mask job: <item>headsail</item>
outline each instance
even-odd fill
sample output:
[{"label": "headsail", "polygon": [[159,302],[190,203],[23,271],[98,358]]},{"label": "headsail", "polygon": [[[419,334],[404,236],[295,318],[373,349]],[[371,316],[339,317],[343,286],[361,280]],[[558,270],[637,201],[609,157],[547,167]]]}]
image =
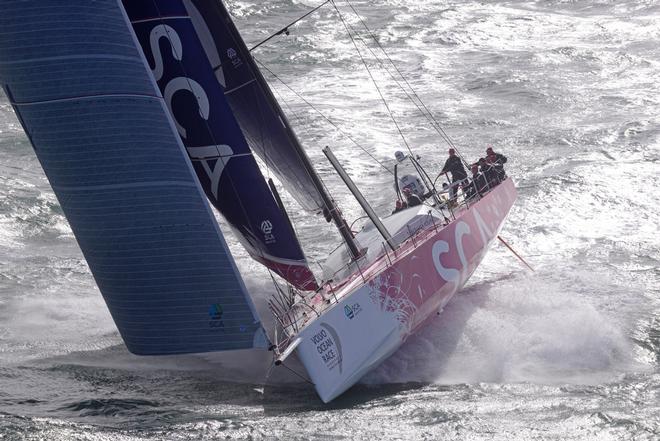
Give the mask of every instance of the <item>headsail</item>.
[{"label": "headsail", "polygon": [[[222,62],[217,50],[210,49],[213,43],[209,30],[197,9],[188,0],[123,0],[125,8],[180,135],[207,196],[212,203],[227,219],[250,254],[257,260],[272,269],[298,288],[312,290],[317,287],[314,276],[308,266],[296,236],[282,208],[278,205],[259,168],[225,96]],[[253,107],[249,116],[251,120],[259,122],[259,108]],[[271,136],[262,130],[261,136]]]},{"label": "headsail", "polygon": [[214,60],[218,80],[223,86],[227,100],[251,147],[266,163],[269,168],[274,172],[290,194],[297,200],[304,209],[320,213],[325,206],[319,187],[315,174],[304,151],[288,123],[285,116],[253,59],[222,2],[218,0],[181,0],[189,13],[209,59]]},{"label": "headsail", "polygon": [[130,351],[139,354],[174,354],[248,348],[267,343],[242,281],[182,145],[164,101],[136,44],[127,18],[118,0],[70,0],[54,2],[4,1],[0,21],[0,81],[32,143],[119,330]]}]

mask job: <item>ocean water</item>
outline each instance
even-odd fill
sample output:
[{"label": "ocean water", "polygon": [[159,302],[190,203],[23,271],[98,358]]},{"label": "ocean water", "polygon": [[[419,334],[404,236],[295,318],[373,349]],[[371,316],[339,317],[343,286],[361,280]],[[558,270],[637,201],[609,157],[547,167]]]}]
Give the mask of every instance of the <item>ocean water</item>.
[{"label": "ocean water", "polygon": [[[652,1],[555,0],[535,1],[356,0],[335,2],[348,24],[369,39],[350,7],[354,6],[398,68],[467,158],[476,160],[490,144],[509,158],[506,169],[516,181],[520,196],[501,234],[537,269],[531,274],[503,246],[494,246],[477,272],[441,315],[342,397],[325,406],[310,385],[270,365],[268,357],[246,352],[229,356],[135,357],[126,351],[38,162],[5,97],[0,95],[0,440],[134,440],[263,439],[660,440],[660,46],[660,3]],[[322,146],[330,145],[378,212],[384,216],[393,206],[392,176],[372,159],[391,164],[394,152],[406,148],[335,10],[329,5],[254,52],[268,69],[265,73],[303,143],[350,223],[362,214],[321,153]],[[358,46],[387,100],[406,141],[431,171],[441,168],[448,148],[360,41]],[[321,2],[309,0],[227,1],[248,46],[256,43]],[[319,262],[339,240],[329,226],[305,215],[284,195],[308,256]],[[260,306],[273,290],[267,276],[229,236],[230,245]],[[284,83],[333,121],[331,126]]]}]

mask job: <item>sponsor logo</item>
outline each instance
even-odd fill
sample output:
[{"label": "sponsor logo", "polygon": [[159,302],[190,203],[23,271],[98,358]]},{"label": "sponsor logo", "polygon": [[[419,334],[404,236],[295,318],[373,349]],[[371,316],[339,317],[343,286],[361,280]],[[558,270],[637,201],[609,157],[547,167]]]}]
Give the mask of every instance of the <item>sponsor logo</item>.
[{"label": "sponsor logo", "polygon": [[265,234],[271,234],[272,232],[273,227],[271,222],[268,220],[264,220],[261,224],[261,231]]},{"label": "sponsor logo", "polygon": [[[155,61],[155,66],[152,70],[155,79],[160,85],[163,96],[178,132],[187,148],[193,148],[196,153],[191,153],[191,158],[199,162],[210,180],[210,189],[217,201],[219,191],[220,179],[223,169],[233,154],[231,147],[226,145],[216,145],[190,146],[188,130],[184,126],[185,121],[176,118],[182,114],[173,112],[173,101],[176,94],[184,92],[190,94],[196,100],[198,108],[197,113],[202,120],[208,121],[213,107],[203,86],[194,79],[186,76],[179,76],[168,80],[166,85],[160,84],[163,78],[167,67],[166,61],[179,63],[184,61],[184,45],[177,31],[172,27],[166,24],[158,24],[151,29],[149,37],[150,41],[150,47],[143,46],[146,52],[150,48]],[[162,53],[160,43],[161,39],[167,40],[171,48]],[[200,149],[205,154],[215,151],[210,157],[195,157]]]},{"label": "sponsor logo", "polygon": [[362,309],[359,303],[355,303],[352,305],[345,305],[344,307],[344,311],[347,318],[352,320],[355,317],[362,311]]},{"label": "sponsor logo", "polygon": [[[453,239],[453,243],[443,240],[439,240],[434,243],[432,249],[432,258],[436,271],[441,278],[447,282],[455,284],[459,286],[466,280],[469,275],[468,268],[468,261],[464,247],[464,238],[472,236],[474,233],[468,224],[464,221],[460,221],[455,224],[453,237],[447,239]],[[493,231],[486,225],[476,208],[472,208],[471,211],[474,217],[478,232],[485,247],[494,235]],[[456,249],[458,255],[460,266],[457,268],[446,267],[441,260],[441,255],[451,252],[452,246]]]},{"label": "sponsor logo", "polygon": [[209,323],[210,328],[220,329],[224,330],[225,326],[223,319],[224,310],[220,304],[211,304],[208,310],[208,313],[210,318]]},{"label": "sponsor logo", "polygon": [[273,226],[271,221],[267,219],[267,220],[262,221],[260,227],[261,230],[264,234],[264,242],[267,244],[271,244],[276,242],[276,238],[275,237],[272,233],[273,229]]},{"label": "sponsor logo", "polygon": [[311,343],[315,346],[319,357],[329,370],[339,369],[340,375],[342,371],[342,352],[338,334],[335,329],[326,323],[321,323],[320,325],[322,329],[315,333],[310,339]]},{"label": "sponsor logo", "polygon": [[346,315],[349,319],[353,319],[354,318],[354,314],[352,309],[349,305],[345,305],[344,310]]},{"label": "sponsor logo", "polygon": [[235,69],[242,65],[242,61],[238,55],[237,51],[233,48],[229,48],[227,51],[227,55]]}]

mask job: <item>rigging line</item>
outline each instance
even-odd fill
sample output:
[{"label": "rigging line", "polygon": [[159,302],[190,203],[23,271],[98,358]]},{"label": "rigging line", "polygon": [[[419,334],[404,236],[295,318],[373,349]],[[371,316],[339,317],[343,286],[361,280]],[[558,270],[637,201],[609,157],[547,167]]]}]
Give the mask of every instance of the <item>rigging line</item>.
[{"label": "rigging line", "polygon": [[289,31],[288,28],[294,25],[305,18],[318,10],[332,0],[327,0],[299,18],[285,26],[276,32],[249,49],[249,52],[251,52],[270,40],[275,37],[284,33],[288,35]]},{"label": "rigging line", "polygon": [[275,367],[275,356],[274,354],[271,363],[265,376],[265,383],[267,384],[269,380],[273,370]]},{"label": "rigging line", "polygon": [[[290,308],[290,306],[286,305],[284,301],[284,296],[281,288],[273,275],[272,271],[268,268],[268,273],[274,286],[276,290],[276,294],[271,294],[271,298],[275,301],[285,314]],[[287,284],[289,283],[285,281]]]},{"label": "rigging line", "polygon": [[[299,188],[300,191],[306,193],[315,204],[317,213],[326,208],[331,214],[335,211],[330,209],[334,204],[334,200],[321,178],[316,172],[304,149],[296,137],[295,134],[287,121],[286,116],[278,103],[265,79],[258,68],[255,63],[252,73],[258,81],[259,86],[265,94],[273,110],[280,120],[284,128],[285,135],[293,149],[294,155],[297,161],[310,180],[316,192],[313,192],[303,186]],[[339,230],[345,240],[351,242],[348,238],[343,235],[343,228],[337,217],[331,216]],[[317,196],[321,198],[321,205],[318,200]]]},{"label": "rigging line", "polygon": [[255,60],[260,66],[271,74],[276,79],[305,103],[336,129],[343,135],[352,142],[372,159],[391,174],[393,174],[392,170],[379,160],[352,137],[344,131],[334,122],[299,93],[293,89],[263,63],[259,60],[255,58]]},{"label": "rigging line", "polygon": [[[182,60],[183,60],[182,54],[177,53],[171,38],[169,30],[165,26],[166,37],[173,53],[177,55],[178,64],[185,76],[186,81],[190,90],[194,90],[191,84],[191,79],[187,72]],[[215,145],[219,145],[208,120],[204,120],[204,125],[210,137]],[[236,197],[237,201],[241,211],[246,219],[249,219],[248,212],[240,197]],[[161,24],[165,24],[165,20],[156,1],[152,1],[155,7]],[[227,180],[231,186],[234,194],[238,195],[237,186],[227,173]],[[253,247],[263,259],[265,257],[264,251],[256,247]],[[180,134],[177,134],[180,138],[186,152],[189,155],[187,148]],[[247,229],[252,233],[254,229],[253,226],[248,224]],[[224,158],[220,157],[216,160],[224,162]],[[254,315],[258,318],[255,308]],[[194,171],[197,175],[197,170]],[[232,158],[230,157],[227,162]],[[192,159],[190,159],[192,165]],[[224,213],[220,213],[224,216]],[[240,231],[240,228],[236,228]]]},{"label": "rigging line", "polygon": [[396,121],[392,112],[368,66],[359,49],[357,44],[354,39],[344,18],[333,0],[331,1],[341,20],[360,58],[368,73],[390,116],[402,139],[404,144],[411,155],[414,155],[401,129]]},{"label": "rigging line", "polygon": [[363,43],[365,47],[372,55],[381,67],[387,72],[390,77],[407,97],[417,108],[420,112],[429,122],[434,130],[442,137],[444,141],[448,143],[450,147],[454,147],[453,143],[449,137],[444,132],[441,127],[436,127],[437,121],[433,120],[429,109],[425,106],[423,102],[403,75],[393,62],[384,49],[377,40],[375,36],[371,32],[355,9],[347,2],[351,7],[356,15],[372,38],[374,39],[387,59],[394,67],[396,71],[410,89],[413,97],[405,88],[387,66],[369,46],[359,33],[349,24],[350,29],[354,32],[357,38]]},{"label": "rigging line", "polygon": [[[273,88],[273,91],[280,99],[288,109],[294,117],[298,120],[300,120],[300,118],[293,110],[289,105],[288,103],[283,97],[277,90]],[[291,224],[294,230],[296,237],[300,237],[297,224],[292,220],[291,219]],[[261,64],[255,57],[254,60]],[[300,246],[302,250],[302,245],[300,245]],[[311,273],[311,268],[309,268],[309,269]]]},{"label": "rigging line", "polygon": [[[434,123],[420,106],[411,96],[405,88],[401,85],[397,79],[390,71],[387,67],[369,47],[363,39],[356,33],[356,34],[360,40],[371,53],[379,64],[383,67],[385,71],[389,74],[391,79],[395,82],[404,93],[409,100],[414,104],[423,116],[425,116],[430,123],[432,128],[435,129],[436,133],[440,134],[441,138],[451,147],[455,148],[455,149],[465,164],[467,165],[467,163],[455,147],[452,142],[444,132],[438,130]],[[351,26],[351,28],[355,33],[355,31]]]},{"label": "rigging line", "polygon": [[[441,136],[450,147],[455,149],[459,156],[467,166],[469,165],[460,152],[451,138],[436,119],[431,111],[417,93],[380,43],[361,16],[353,6],[349,0],[345,0],[361,23],[369,35],[380,49],[410,90],[419,103],[426,111],[425,113],[413,99],[409,97],[411,101],[415,104],[423,115],[428,119],[432,126]],[[401,89],[409,96],[405,90],[394,77],[387,68],[384,68]],[[378,58],[374,53],[374,57],[378,60]]]},{"label": "rigging line", "polygon": [[[302,117],[297,114],[289,104],[287,100],[282,97],[284,96],[273,88],[274,93],[277,94],[289,111],[299,123],[302,127],[303,124],[304,126]],[[323,180],[320,180],[321,184],[330,197],[334,201],[328,188]],[[254,58],[257,62],[263,66],[263,64]],[[274,73],[266,68],[270,73],[274,75]]]},{"label": "rigging line", "polygon": [[297,372],[291,368],[290,368],[283,362],[282,361],[281,365],[294,374],[300,378],[304,381],[312,385],[314,385],[314,383],[308,379],[308,378]]},{"label": "rigging line", "polygon": [[[289,112],[293,115],[295,119],[299,121],[301,126],[303,125],[302,120],[303,122],[302,118],[295,112],[286,99],[284,99],[283,95],[276,90],[275,89],[271,89],[280,99],[289,110]],[[338,209],[336,202],[330,191],[328,187],[323,180],[319,176],[319,182],[322,187],[334,204],[336,209]],[[255,61],[256,61],[263,66],[263,64],[253,57]],[[266,68],[270,73],[274,75],[274,73]],[[297,229],[296,232],[297,235]]]},{"label": "rigging line", "polygon": [[357,11],[350,1],[346,0],[346,2],[359,20],[371,38],[376,44],[399,75],[406,84],[415,97],[424,108],[429,116],[437,126],[437,130],[441,131],[447,138],[447,140],[451,147],[454,147],[452,140],[444,131],[441,126],[433,116],[433,114],[423,101],[395,63],[393,61],[385,49],[368,26],[362,17]]}]

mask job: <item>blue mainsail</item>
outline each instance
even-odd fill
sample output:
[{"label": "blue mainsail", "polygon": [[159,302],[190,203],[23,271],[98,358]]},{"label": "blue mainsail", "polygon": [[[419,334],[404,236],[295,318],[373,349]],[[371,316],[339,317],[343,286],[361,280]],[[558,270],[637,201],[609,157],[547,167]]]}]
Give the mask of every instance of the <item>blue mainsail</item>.
[{"label": "blue mainsail", "polygon": [[[187,0],[123,0],[124,6],[159,87],[206,194],[213,205],[225,216],[250,254],[257,260],[272,269],[298,288],[313,290],[317,287],[314,276],[308,266],[296,236],[282,207],[278,205],[258,166],[246,139],[225,97],[220,56],[214,51],[205,50],[209,44],[209,30],[195,25],[200,20],[199,11]],[[248,118],[260,124],[259,107],[252,107]],[[271,137],[269,126],[260,127],[262,139]]]},{"label": "blue mainsail", "polygon": [[0,81],[36,152],[118,328],[129,350],[138,354],[175,354],[250,348],[267,344],[255,311],[188,158],[168,109],[138,48],[126,14],[117,0],[56,0],[50,1],[3,1],[0,16]]}]

